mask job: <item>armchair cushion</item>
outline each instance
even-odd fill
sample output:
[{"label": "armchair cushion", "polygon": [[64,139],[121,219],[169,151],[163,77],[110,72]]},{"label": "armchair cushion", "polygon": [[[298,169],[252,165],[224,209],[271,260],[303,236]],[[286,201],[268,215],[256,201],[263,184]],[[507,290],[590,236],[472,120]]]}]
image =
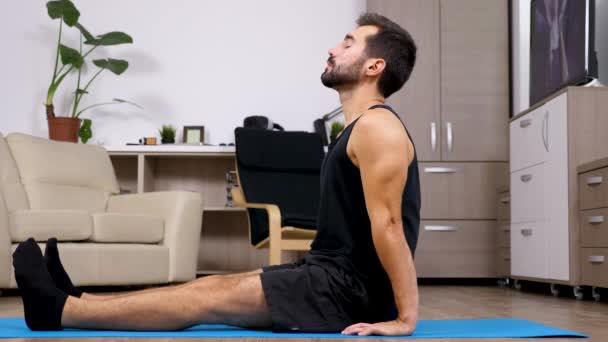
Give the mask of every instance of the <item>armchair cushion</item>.
[{"label": "armchair cushion", "polygon": [[9,224],[10,234],[12,242],[22,242],[32,237],[37,241],[43,242],[52,237],[56,237],[60,241],[78,241],[87,240],[92,234],[93,229],[91,216],[88,212],[76,210],[17,210],[9,214]]},{"label": "armchair cushion", "polygon": [[93,233],[90,240],[95,242],[112,243],[157,243],[161,242],[164,236],[164,223],[161,217],[150,215],[115,213],[98,213],[93,215]]}]

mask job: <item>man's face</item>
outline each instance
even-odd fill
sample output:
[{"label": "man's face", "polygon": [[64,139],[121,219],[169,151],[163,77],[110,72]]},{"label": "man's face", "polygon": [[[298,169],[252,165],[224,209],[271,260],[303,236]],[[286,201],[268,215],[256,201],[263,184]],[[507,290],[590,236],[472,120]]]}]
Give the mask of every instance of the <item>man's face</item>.
[{"label": "man's face", "polygon": [[376,34],[379,28],[373,26],[361,26],[347,34],[342,42],[328,51],[329,55],[326,68],[321,77],[322,83],[327,87],[337,89],[357,84],[364,74],[364,68],[367,58],[365,54],[366,40],[368,36]]}]

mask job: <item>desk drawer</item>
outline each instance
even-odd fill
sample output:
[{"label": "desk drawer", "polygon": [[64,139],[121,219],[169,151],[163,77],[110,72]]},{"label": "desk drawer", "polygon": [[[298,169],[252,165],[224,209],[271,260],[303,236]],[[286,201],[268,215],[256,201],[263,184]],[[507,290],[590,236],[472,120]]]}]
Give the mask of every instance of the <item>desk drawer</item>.
[{"label": "desk drawer", "polygon": [[422,221],[420,227],[420,237],[415,259],[418,276],[430,278],[464,278],[493,277],[497,276],[496,265],[496,221]]},{"label": "desk drawer", "polygon": [[510,193],[508,192],[498,193],[497,214],[497,219],[500,220],[510,220],[510,219],[511,209],[510,211],[511,202]]},{"label": "desk drawer", "polygon": [[608,208],[602,208],[604,209],[585,210],[580,212],[581,242],[581,247],[608,247]]},{"label": "desk drawer", "polygon": [[549,158],[549,151],[547,145],[547,122],[549,113],[546,106],[542,106],[514,121],[510,125],[510,171],[515,171],[520,170],[545,161]]},{"label": "desk drawer", "polygon": [[545,221],[545,206],[547,189],[546,188],[547,177],[546,164],[542,164],[511,173],[511,195],[514,200],[511,206],[511,222],[515,223]]},{"label": "desk drawer", "polygon": [[511,242],[511,227],[509,221],[498,221],[497,242],[497,246],[500,247],[510,247],[511,245],[510,240]]},{"label": "desk drawer", "polygon": [[548,274],[547,241],[544,222],[532,222],[528,223],[511,224],[511,275],[539,278],[547,278]]},{"label": "desk drawer", "polygon": [[581,278],[583,285],[602,287],[608,287],[608,248],[581,248]]},{"label": "desk drawer", "polygon": [[505,277],[510,276],[511,272],[511,253],[509,247],[501,247],[497,249],[498,253],[497,258],[497,265],[498,275]]},{"label": "desk drawer", "polygon": [[608,167],[581,174],[579,176],[579,189],[580,209],[591,209],[603,207],[608,207]]}]

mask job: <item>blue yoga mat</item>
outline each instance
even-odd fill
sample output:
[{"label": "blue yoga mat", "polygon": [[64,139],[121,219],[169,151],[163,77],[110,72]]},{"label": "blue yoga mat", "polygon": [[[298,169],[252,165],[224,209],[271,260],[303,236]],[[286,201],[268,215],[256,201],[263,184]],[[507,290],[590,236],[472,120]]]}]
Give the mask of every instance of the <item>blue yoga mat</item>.
[{"label": "blue yoga mat", "polygon": [[[200,325],[183,331],[161,332],[100,331],[88,330],[69,330],[45,332],[33,331],[29,330],[22,318],[0,318],[0,338],[71,338],[94,337],[144,337],[149,338],[154,337],[189,338],[193,337],[206,338],[244,338],[248,337],[261,338],[360,338],[364,336],[350,336],[338,334],[287,333],[274,333],[267,331],[257,331],[222,325]],[[530,321],[507,318],[499,318],[495,319],[463,320],[420,320],[413,336],[405,337],[390,337],[393,338],[515,338],[538,337],[588,337],[582,334],[555,328]],[[365,336],[367,338],[384,338],[380,336]]]}]

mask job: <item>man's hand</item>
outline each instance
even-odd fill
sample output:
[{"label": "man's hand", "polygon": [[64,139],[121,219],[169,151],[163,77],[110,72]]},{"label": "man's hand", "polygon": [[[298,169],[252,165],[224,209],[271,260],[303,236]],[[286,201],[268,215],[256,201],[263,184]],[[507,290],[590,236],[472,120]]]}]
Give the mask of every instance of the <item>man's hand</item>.
[{"label": "man's hand", "polygon": [[398,335],[411,335],[415,329],[415,324],[397,319],[397,320],[372,324],[366,323],[360,323],[352,325],[343,330],[341,334],[366,336],[371,335],[383,335],[387,336]]}]

